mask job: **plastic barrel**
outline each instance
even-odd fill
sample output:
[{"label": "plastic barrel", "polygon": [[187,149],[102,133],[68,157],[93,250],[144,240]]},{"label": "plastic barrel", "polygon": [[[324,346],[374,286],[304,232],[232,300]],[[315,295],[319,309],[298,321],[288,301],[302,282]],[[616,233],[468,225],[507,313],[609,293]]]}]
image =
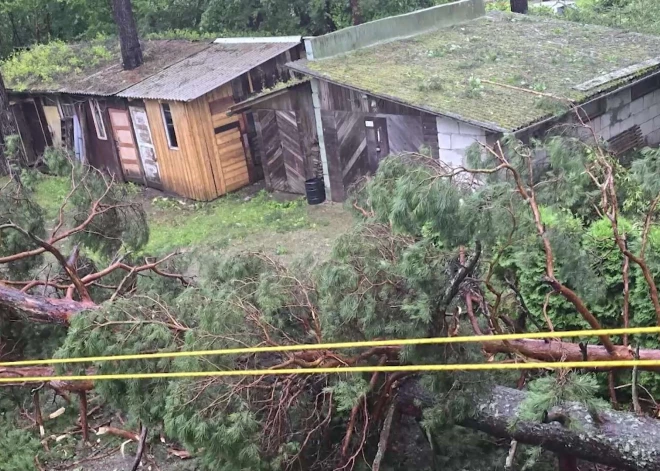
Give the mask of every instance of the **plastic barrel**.
[{"label": "plastic barrel", "polygon": [[309,205],[315,205],[323,203],[325,201],[326,197],[324,182],[323,178],[317,177],[305,181],[305,185],[306,197]]}]

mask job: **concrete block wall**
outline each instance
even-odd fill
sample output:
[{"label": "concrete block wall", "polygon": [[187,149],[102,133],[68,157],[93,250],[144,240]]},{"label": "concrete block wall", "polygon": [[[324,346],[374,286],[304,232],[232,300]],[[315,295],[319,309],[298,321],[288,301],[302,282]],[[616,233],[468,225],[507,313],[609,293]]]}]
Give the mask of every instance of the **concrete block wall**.
[{"label": "concrete block wall", "polygon": [[604,140],[608,140],[636,125],[640,126],[642,133],[645,137],[648,145],[660,145],[660,90],[655,90],[632,101],[631,87],[601,99],[605,102],[599,105],[606,111],[599,116],[592,119],[591,124],[592,129]]},{"label": "concrete block wall", "polygon": [[467,149],[476,142],[486,144],[486,131],[475,126],[447,117],[437,117],[437,125],[439,149],[439,157],[441,161],[453,167],[465,165],[465,157]]}]

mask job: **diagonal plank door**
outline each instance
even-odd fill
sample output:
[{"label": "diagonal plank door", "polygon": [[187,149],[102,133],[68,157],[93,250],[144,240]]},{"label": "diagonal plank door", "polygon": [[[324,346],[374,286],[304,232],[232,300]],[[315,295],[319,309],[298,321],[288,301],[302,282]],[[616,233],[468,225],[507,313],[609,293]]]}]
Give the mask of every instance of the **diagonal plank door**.
[{"label": "diagonal plank door", "polygon": [[291,193],[305,194],[305,158],[300,136],[296,111],[276,111],[276,117],[282,149],[284,166],[286,171],[286,178],[288,189]]},{"label": "diagonal plank door", "polygon": [[121,165],[125,178],[135,182],[144,183],[143,173],[140,165],[138,149],[133,134],[131,126],[131,122],[128,110],[112,108],[108,108],[109,115],[114,137],[119,155]]}]

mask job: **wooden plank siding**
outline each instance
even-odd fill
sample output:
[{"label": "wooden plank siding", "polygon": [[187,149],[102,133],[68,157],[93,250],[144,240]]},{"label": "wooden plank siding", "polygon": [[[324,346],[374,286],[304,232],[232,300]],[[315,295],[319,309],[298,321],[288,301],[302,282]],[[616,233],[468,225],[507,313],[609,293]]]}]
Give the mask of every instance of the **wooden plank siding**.
[{"label": "wooden plank siding", "polygon": [[250,183],[245,147],[241,134],[240,117],[227,115],[228,108],[234,104],[231,83],[225,85],[191,102],[169,102],[178,142],[178,149],[171,149],[168,144],[159,101],[149,100],[145,102],[159,163],[163,188],[189,198],[197,200],[208,201],[229,192],[240,188]]},{"label": "wooden plank siding", "polygon": [[227,116],[228,110],[234,103],[232,84],[228,84],[206,95],[207,112],[211,120],[211,130],[213,135],[210,141],[214,147],[216,167],[223,182],[224,192],[236,190],[250,183],[248,167],[248,152],[243,141],[242,131],[246,128],[241,116]]},{"label": "wooden plank siding", "polygon": [[208,201],[218,196],[214,179],[207,153],[200,150],[194,136],[199,131],[191,122],[188,110],[189,104],[180,102],[169,102],[178,142],[178,148],[173,150],[169,147],[159,101],[151,100],[145,100],[145,105],[159,162],[162,184],[164,189],[195,200]]},{"label": "wooden plank siding", "polygon": [[[436,116],[425,112],[320,80],[319,85],[319,97],[332,201],[343,202],[352,186],[365,175],[375,171],[379,161],[389,153],[416,152],[424,148],[428,149],[433,157],[439,158]],[[377,143],[375,125],[379,126],[379,135],[386,141]],[[290,105],[280,98],[279,105],[285,108]],[[370,129],[366,128],[365,121],[369,121]]]}]

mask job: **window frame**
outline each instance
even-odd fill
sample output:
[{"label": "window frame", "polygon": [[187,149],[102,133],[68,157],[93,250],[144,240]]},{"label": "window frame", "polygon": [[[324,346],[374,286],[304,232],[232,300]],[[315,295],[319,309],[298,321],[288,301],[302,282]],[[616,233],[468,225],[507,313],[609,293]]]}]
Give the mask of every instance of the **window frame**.
[{"label": "window frame", "polygon": [[[160,105],[161,117],[162,117],[164,129],[169,149],[174,150],[179,150],[178,137],[176,133],[176,127],[175,127],[172,113],[170,103],[166,102],[161,102]],[[165,106],[168,111],[171,123],[171,128],[173,136],[175,143],[172,142],[172,136],[170,133],[170,128],[167,121]]]},{"label": "window frame", "polygon": [[[103,113],[100,107],[98,100],[94,99],[90,99],[90,106],[95,127],[97,136],[101,140],[108,140],[108,136],[107,131],[105,124],[103,120]],[[98,111],[98,116],[96,115]]]}]

